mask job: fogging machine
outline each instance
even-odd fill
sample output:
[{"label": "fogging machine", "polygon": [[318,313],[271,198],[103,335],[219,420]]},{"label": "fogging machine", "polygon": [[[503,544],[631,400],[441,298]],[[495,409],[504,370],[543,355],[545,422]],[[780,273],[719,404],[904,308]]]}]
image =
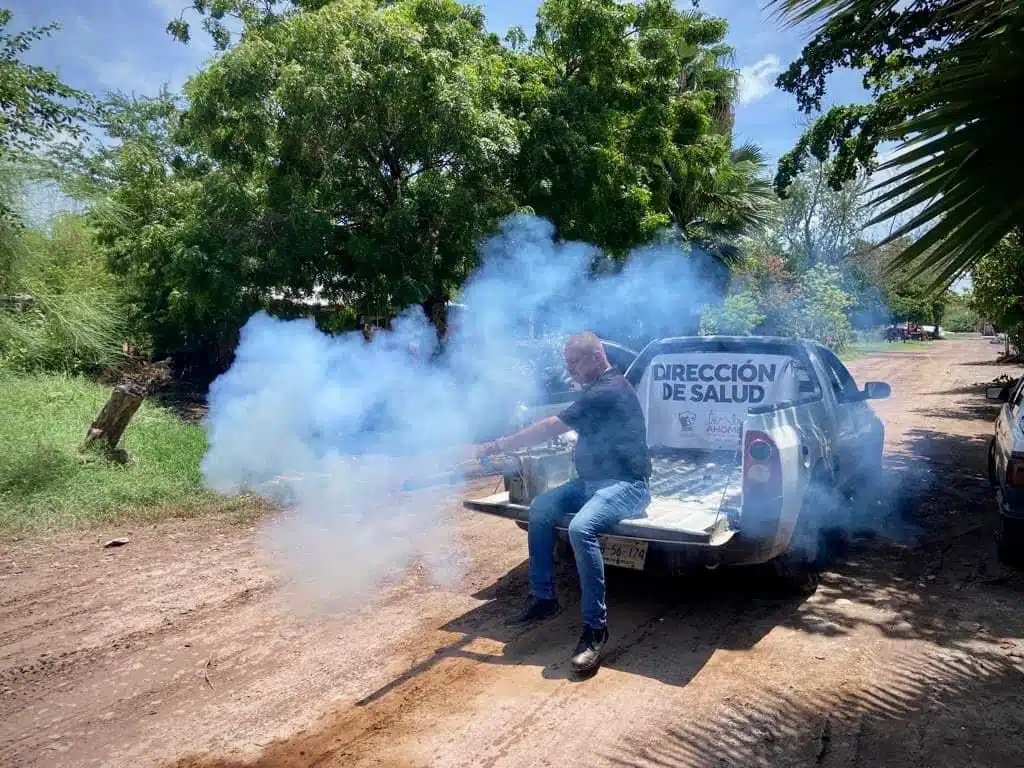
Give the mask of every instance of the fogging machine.
[{"label": "fogging machine", "polygon": [[450,470],[421,478],[410,479],[403,484],[403,490],[410,491],[447,485],[453,485],[484,477],[501,475],[511,503],[528,505],[536,496],[553,487],[563,484],[575,476],[571,449],[559,446],[537,449],[526,452],[483,458],[460,464]]}]

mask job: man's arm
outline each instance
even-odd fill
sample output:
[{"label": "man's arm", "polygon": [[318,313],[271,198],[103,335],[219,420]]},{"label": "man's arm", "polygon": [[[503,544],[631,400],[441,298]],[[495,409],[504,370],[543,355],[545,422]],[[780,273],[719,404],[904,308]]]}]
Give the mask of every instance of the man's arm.
[{"label": "man's arm", "polygon": [[532,425],[510,436],[480,446],[477,450],[477,456],[480,457],[526,447],[546,442],[570,430],[569,426],[556,416],[552,416],[538,421]]}]

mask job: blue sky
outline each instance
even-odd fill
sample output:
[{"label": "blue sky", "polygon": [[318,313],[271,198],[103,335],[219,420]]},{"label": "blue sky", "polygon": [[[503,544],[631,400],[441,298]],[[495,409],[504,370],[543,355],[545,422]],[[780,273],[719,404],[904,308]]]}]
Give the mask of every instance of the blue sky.
[{"label": "blue sky", "polygon": [[[154,94],[164,82],[178,90],[213,52],[204,31],[196,29],[191,43],[186,46],[171,40],[165,31],[167,21],[183,12],[192,19],[191,0],[6,0],[14,12],[14,28],[57,21],[64,27],[30,52],[31,61],[57,70],[68,83],[90,91],[119,90],[141,94]],[[701,0],[702,11],[728,19],[730,26],[728,41],[736,50],[735,66],[743,71],[741,102],[737,108],[736,132],[738,141],[754,141],[762,146],[773,161],[789,148],[799,134],[803,116],[796,111],[794,98],[773,88],[774,79],[780,70],[797,56],[809,29],[785,29],[763,9],[764,0]],[[532,32],[539,0],[492,0],[483,3],[489,28],[500,33],[517,24]],[[844,72],[834,78],[829,95],[833,102],[861,101],[864,95],[854,74]]]}]

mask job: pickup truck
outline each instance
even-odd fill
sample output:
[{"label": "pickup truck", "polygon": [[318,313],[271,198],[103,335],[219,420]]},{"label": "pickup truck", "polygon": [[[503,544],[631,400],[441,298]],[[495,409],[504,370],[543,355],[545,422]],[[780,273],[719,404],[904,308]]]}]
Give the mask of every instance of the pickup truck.
[{"label": "pickup truck", "polygon": [[[823,559],[823,539],[831,532],[850,527],[848,499],[880,483],[885,428],[867,401],[890,396],[889,384],[868,381],[861,390],[840,360],[822,344],[779,337],[671,337],[651,342],[628,367],[625,376],[637,392],[644,414],[654,470],[650,481],[652,500],[644,517],[623,522],[601,539],[607,565],[642,570],[769,564],[782,585],[803,595],[815,591]],[[463,502],[467,509],[511,519],[525,531],[532,497],[573,477],[571,448],[562,442],[503,457],[504,492]],[[561,552],[568,554],[565,536],[571,517],[560,522]]]}]

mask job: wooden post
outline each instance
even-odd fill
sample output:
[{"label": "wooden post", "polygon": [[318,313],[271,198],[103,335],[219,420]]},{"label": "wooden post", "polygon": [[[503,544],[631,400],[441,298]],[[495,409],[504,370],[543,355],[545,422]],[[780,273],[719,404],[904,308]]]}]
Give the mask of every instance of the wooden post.
[{"label": "wooden post", "polygon": [[142,403],[143,394],[129,384],[121,384],[114,388],[108,400],[89,428],[85,440],[86,448],[98,442],[102,443],[104,451],[108,456],[116,456],[124,453],[118,451],[117,446],[126,427]]}]

